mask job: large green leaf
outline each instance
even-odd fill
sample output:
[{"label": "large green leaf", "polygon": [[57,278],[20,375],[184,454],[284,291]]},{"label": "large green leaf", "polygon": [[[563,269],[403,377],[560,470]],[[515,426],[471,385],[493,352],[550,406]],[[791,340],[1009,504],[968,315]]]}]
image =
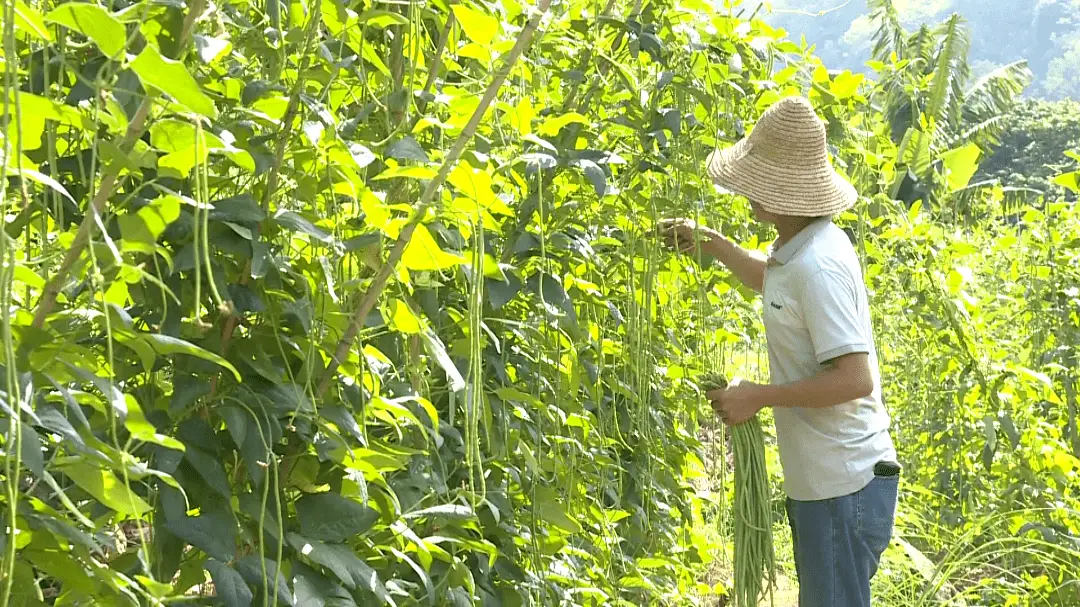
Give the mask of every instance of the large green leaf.
[{"label": "large green leaf", "polygon": [[151,202],[134,213],[127,213],[118,217],[122,238],[127,243],[139,245],[146,250],[150,250],[167,227],[180,216],[180,200],[176,196],[166,195]]},{"label": "large green leaf", "polygon": [[70,478],[81,488],[107,507],[127,516],[135,516],[147,513],[152,508],[142,498],[133,491],[129,491],[122,481],[110,471],[99,468],[85,461],[68,461],[59,469]]},{"label": "large green leaf", "polygon": [[45,21],[61,24],[85,36],[96,44],[104,54],[111,57],[119,54],[124,48],[127,36],[124,26],[118,19],[97,4],[78,2],[66,2],[58,6],[44,16]]},{"label": "large green leaf", "polygon": [[451,8],[458,22],[470,40],[480,45],[490,45],[499,31],[499,21],[495,18],[463,4],[452,4]]},{"label": "large green leaf", "polygon": [[944,152],[941,157],[947,172],[947,180],[950,191],[955,191],[966,187],[978,169],[978,162],[981,155],[981,150],[975,143]]},{"label": "large green leaf", "polygon": [[221,561],[229,561],[235,556],[236,548],[237,525],[230,512],[224,511],[204,511],[198,517],[186,516],[166,521],[165,526],[169,531],[189,544],[204,551],[208,556]]},{"label": "large green leaf", "polygon": [[212,119],[217,117],[217,111],[212,100],[201,91],[198,84],[181,61],[176,61],[163,57],[158,49],[151,44],[147,44],[130,65],[132,70],[137,74],[144,85],[161,91],[189,110]]},{"label": "large green leaf", "polygon": [[52,40],[51,34],[48,30],[40,13],[34,8],[29,6],[22,0],[15,0],[14,7],[15,21],[16,27],[25,31],[44,41],[48,42]]},{"label": "large green leaf", "polygon": [[334,544],[327,544],[306,538],[296,533],[288,533],[288,543],[292,548],[312,561],[330,570],[347,588],[364,590],[373,595],[379,600],[379,604],[385,604],[389,596],[376,571],[356,555],[353,549],[346,545]]},{"label": "large green leaf", "polygon": [[214,583],[215,595],[228,607],[251,607],[253,598],[253,593],[239,573],[227,565],[209,558],[206,562],[206,568],[209,572]]},{"label": "large green leaf", "polygon": [[307,537],[317,540],[333,542],[341,542],[362,534],[369,530],[378,519],[378,512],[361,503],[336,493],[317,493],[303,496],[295,505],[302,533]]},{"label": "large green leaf", "polygon": [[401,260],[402,265],[409,270],[425,271],[437,271],[446,270],[464,263],[464,259],[460,256],[442,250],[424,225],[420,224],[416,228],[409,243],[405,248]]},{"label": "large green leaf", "polygon": [[293,564],[292,575],[296,607],[347,607],[356,604],[350,593],[339,584],[333,582],[318,572],[301,562],[297,562]]},{"label": "large green leaf", "polygon": [[217,364],[232,372],[237,381],[241,381],[241,376],[238,370],[230,363],[220,356],[181,339],[161,334],[137,334],[149,343],[159,355],[166,356],[181,354],[192,356]]}]

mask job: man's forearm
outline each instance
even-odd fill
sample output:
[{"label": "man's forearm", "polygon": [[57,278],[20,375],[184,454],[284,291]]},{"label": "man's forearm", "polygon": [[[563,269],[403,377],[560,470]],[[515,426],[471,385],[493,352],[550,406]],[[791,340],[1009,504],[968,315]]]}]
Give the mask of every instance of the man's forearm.
[{"label": "man's forearm", "polygon": [[852,377],[846,370],[835,367],[830,367],[815,376],[789,383],[762,386],[760,393],[760,406],[815,408],[827,408],[868,396],[873,390],[872,380],[860,376]]},{"label": "man's forearm", "polygon": [[732,272],[739,280],[752,289],[758,292],[762,291],[767,260],[761,255],[743,248],[720,234],[715,234],[710,237],[707,250]]}]

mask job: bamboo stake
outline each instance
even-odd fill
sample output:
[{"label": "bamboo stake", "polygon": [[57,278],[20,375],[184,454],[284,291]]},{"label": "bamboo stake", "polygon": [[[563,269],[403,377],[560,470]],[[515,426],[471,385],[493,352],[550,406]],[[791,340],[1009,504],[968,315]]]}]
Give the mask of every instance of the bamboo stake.
[{"label": "bamboo stake", "polygon": [[530,43],[541,19],[547,11],[551,0],[539,0],[535,13],[520,33],[513,48],[508,53],[501,68],[495,75],[474,113],[444,160],[436,177],[430,181],[423,192],[415,210],[400,234],[386,262],[375,276],[369,288],[355,310],[345,333],[341,339],[317,389],[316,396],[322,396],[326,392],[341,362],[348,354],[363,322],[374,307],[384,287],[397,266],[415,230],[432,204],[436,195],[463,152],[465,147],[472,138],[483,117],[518,58]]}]

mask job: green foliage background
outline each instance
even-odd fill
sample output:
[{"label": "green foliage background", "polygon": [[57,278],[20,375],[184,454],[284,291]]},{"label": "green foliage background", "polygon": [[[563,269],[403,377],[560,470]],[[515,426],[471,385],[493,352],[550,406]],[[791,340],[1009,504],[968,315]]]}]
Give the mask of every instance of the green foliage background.
[{"label": "green foliage background", "polygon": [[[725,593],[705,572],[730,554],[726,464],[706,470],[699,429],[709,422],[695,379],[703,373],[738,371],[762,349],[757,302],[716,266],[662,252],[650,235],[658,217],[691,216],[759,249],[770,235],[750,221],[746,202],[714,188],[700,171],[706,154],[743,136],[761,110],[783,95],[806,94],[827,121],[838,164],[866,198],[842,219],[863,252],[881,341],[888,402],[908,473],[898,542],[878,590],[885,602],[934,605],[944,592],[991,604],[1076,604],[1080,519],[1076,516],[1080,445],[1076,421],[1080,222],[1073,206],[1039,198],[1016,215],[999,187],[973,187],[972,178],[1024,76],[1019,70],[954,96],[966,80],[955,26],[920,42],[897,29],[874,82],[851,72],[835,73],[736,2],[560,3],[544,11],[526,3],[237,2],[5,3],[4,235],[0,238],[4,405],[3,605],[221,604],[226,605],[701,605]],[[701,477],[720,475],[718,490],[699,492]],[[1077,190],[1076,172],[1057,183]]]}]

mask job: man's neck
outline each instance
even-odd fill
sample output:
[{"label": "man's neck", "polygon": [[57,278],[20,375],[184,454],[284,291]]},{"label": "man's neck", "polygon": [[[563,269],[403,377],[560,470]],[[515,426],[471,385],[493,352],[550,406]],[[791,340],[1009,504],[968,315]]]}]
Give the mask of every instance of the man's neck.
[{"label": "man's neck", "polygon": [[777,217],[775,225],[778,233],[777,246],[781,246],[788,242],[804,229],[817,220],[815,218],[788,216]]}]

